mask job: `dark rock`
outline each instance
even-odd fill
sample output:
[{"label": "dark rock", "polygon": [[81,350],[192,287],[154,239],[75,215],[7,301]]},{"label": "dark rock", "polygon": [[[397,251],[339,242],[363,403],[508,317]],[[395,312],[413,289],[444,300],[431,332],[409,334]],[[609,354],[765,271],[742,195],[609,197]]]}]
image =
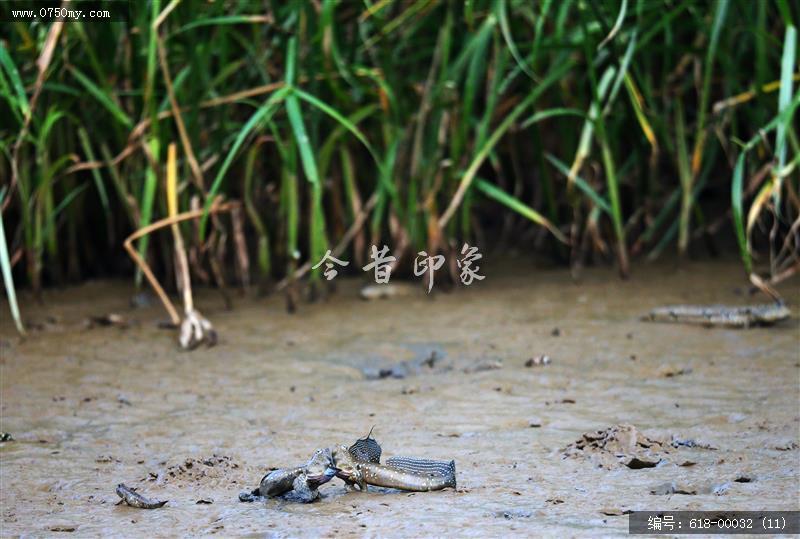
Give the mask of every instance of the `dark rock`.
[{"label": "dark rock", "polygon": [[667,482],[654,487],[650,490],[650,494],[655,495],[670,495],[674,494],[691,495],[697,495],[697,489],[686,485],[673,482]]}]

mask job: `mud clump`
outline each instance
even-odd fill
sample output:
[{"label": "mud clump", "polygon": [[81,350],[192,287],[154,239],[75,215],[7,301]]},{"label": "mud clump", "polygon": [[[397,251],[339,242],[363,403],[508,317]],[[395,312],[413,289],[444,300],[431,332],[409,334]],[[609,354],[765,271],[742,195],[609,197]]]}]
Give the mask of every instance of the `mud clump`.
[{"label": "mud clump", "polygon": [[538,355],[530,358],[525,362],[524,366],[528,368],[534,367],[545,366],[549,365],[551,362],[551,358],[547,355]]},{"label": "mud clump", "polygon": [[618,468],[622,466],[632,469],[639,469],[655,467],[665,460],[670,451],[669,444],[649,437],[638,430],[634,425],[622,424],[610,427],[606,429],[585,433],[577,440],[566,447],[562,452],[563,458],[581,458],[591,461],[598,467],[608,469]]},{"label": "mud clump", "polygon": [[239,465],[229,456],[215,454],[208,458],[188,458],[182,463],[168,466],[156,472],[151,472],[141,481],[150,481],[159,484],[186,484],[210,482],[215,483],[228,482],[234,470],[239,469]]},{"label": "mud clump", "polygon": [[533,514],[531,511],[523,509],[506,509],[508,510],[497,511],[492,515],[498,518],[503,518],[507,520],[517,519],[524,518],[530,518]]},{"label": "mud clump", "polygon": [[673,435],[672,437],[671,444],[672,447],[677,448],[683,447],[697,449],[713,450],[717,450],[718,448],[708,443],[702,442],[692,439],[682,439],[677,436]]},{"label": "mud clump", "polygon": [[370,366],[366,366],[362,368],[362,372],[366,380],[379,380],[389,378],[402,379],[413,376],[421,376],[429,374],[440,374],[451,371],[453,367],[451,364],[443,363],[444,354],[433,350],[428,353],[412,360],[401,361],[390,365],[378,367]]},{"label": "mud clump", "polygon": [[467,374],[471,374],[494,370],[498,370],[503,368],[503,361],[500,359],[483,359],[474,362],[472,365],[463,368],[462,371]]},{"label": "mud clump", "polygon": [[697,488],[686,484],[685,484],[672,481],[664,483],[655,486],[650,489],[650,495],[671,495],[675,494],[686,495],[697,495]]}]

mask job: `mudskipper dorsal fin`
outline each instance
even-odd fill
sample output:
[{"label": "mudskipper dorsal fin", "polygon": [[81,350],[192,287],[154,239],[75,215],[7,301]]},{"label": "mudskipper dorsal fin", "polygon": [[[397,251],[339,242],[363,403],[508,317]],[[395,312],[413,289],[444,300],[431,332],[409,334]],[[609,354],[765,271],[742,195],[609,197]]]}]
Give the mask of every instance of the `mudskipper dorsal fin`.
[{"label": "mudskipper dorsal fin", "polygon": [[379,464],[382,451],[381,447],[375,439],[371,437],[373,431],[376,426],[373,425],[366,437],[358,439],[354,444],[350,446],[348,450],[355,460],[363,462],[367,462]]}]

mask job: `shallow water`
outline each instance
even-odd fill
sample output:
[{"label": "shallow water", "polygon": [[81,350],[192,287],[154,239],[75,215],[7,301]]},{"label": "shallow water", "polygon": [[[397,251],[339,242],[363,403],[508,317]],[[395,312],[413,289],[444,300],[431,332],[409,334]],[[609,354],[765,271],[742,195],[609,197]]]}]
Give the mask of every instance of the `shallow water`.
[{"label": "shallow water", "polygon": [[[367,303],[356,297],[361,281],[339,281],[338,293],[326,302],[301,305],[298,314],[286,315],[282,298],[239,299],[229,312],[212,290],[201,293],[196,303],[221,334],[218,347],[179,352],[174,333],[155,327],[165,316],[157,305],[135,311],[127,306],[133,289],[126,283],[102,282],[46,293],[43,307],[23,297],[24,317],[42,325],[24,341],[15,336],[4,304],[0,328],[2,429],[16,438],[0,445],[2,535],[50,535],[57,530],[74,530],[74,535],[166,536],[192,534],[253,535],[488,536],[514,533],[568,535],[627,533],[628,517],[604,515],[629,510],[706,509],[799,509],[800,461],[800,329],[796,318],[775,327],[741,330],[646,323],[637,318],[650,308],[671,303],[748,303],[740,265],[721,263],[685,264],[679,269],[638,268],[631,281],[621,283],[610,270],[591,270],[575,285],[564,270],[487,271],[487,279],[457,293],[409,296]],[[457,461],[458,490],[412,494],[393,491],[347,493],[338,478],[320,488],[322,499],[308,506],[280,501],[246,504],[237,501],[238,492],[254,488],[267,468],[304,463],[316,448],[351,442],[373,427],[386,456],[406,454]],[[674,448],[659,467],[645,469],[599,468],[592,459],[565,458],[562,451],[584,432],[630,423],[650,437],[692,439],[716,449]],[[164,508],[147,511],[117,505],[114,487],[122,481],[150,497],[170,500]],[[410,365],[432,354],[436,365],[409,372],[407,377],[367,380],[365,374],[406,360]],[[83,326],[87,316],[119,312],[134,323],[128,328]],[[652,495],[651,489],[670,480],[697,488],[697,495]],[[800,307],[800,290],[796,280],[780,289],[796,316]],[[549,365],[526,368],[527,359],[546,353]],[[475,368],[502,360],[501,369]]]}]

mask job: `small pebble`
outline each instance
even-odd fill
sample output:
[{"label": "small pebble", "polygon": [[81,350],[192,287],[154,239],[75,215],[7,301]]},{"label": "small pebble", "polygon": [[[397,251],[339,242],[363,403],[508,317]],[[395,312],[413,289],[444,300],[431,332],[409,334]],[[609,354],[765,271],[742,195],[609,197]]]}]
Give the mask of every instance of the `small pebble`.
[{"label": "small pebble", "polygon": [[525,367],[544,366],[550,364],[551,360],[549,356],[545,355],[541,355],[528,359],[525,363]]}]

